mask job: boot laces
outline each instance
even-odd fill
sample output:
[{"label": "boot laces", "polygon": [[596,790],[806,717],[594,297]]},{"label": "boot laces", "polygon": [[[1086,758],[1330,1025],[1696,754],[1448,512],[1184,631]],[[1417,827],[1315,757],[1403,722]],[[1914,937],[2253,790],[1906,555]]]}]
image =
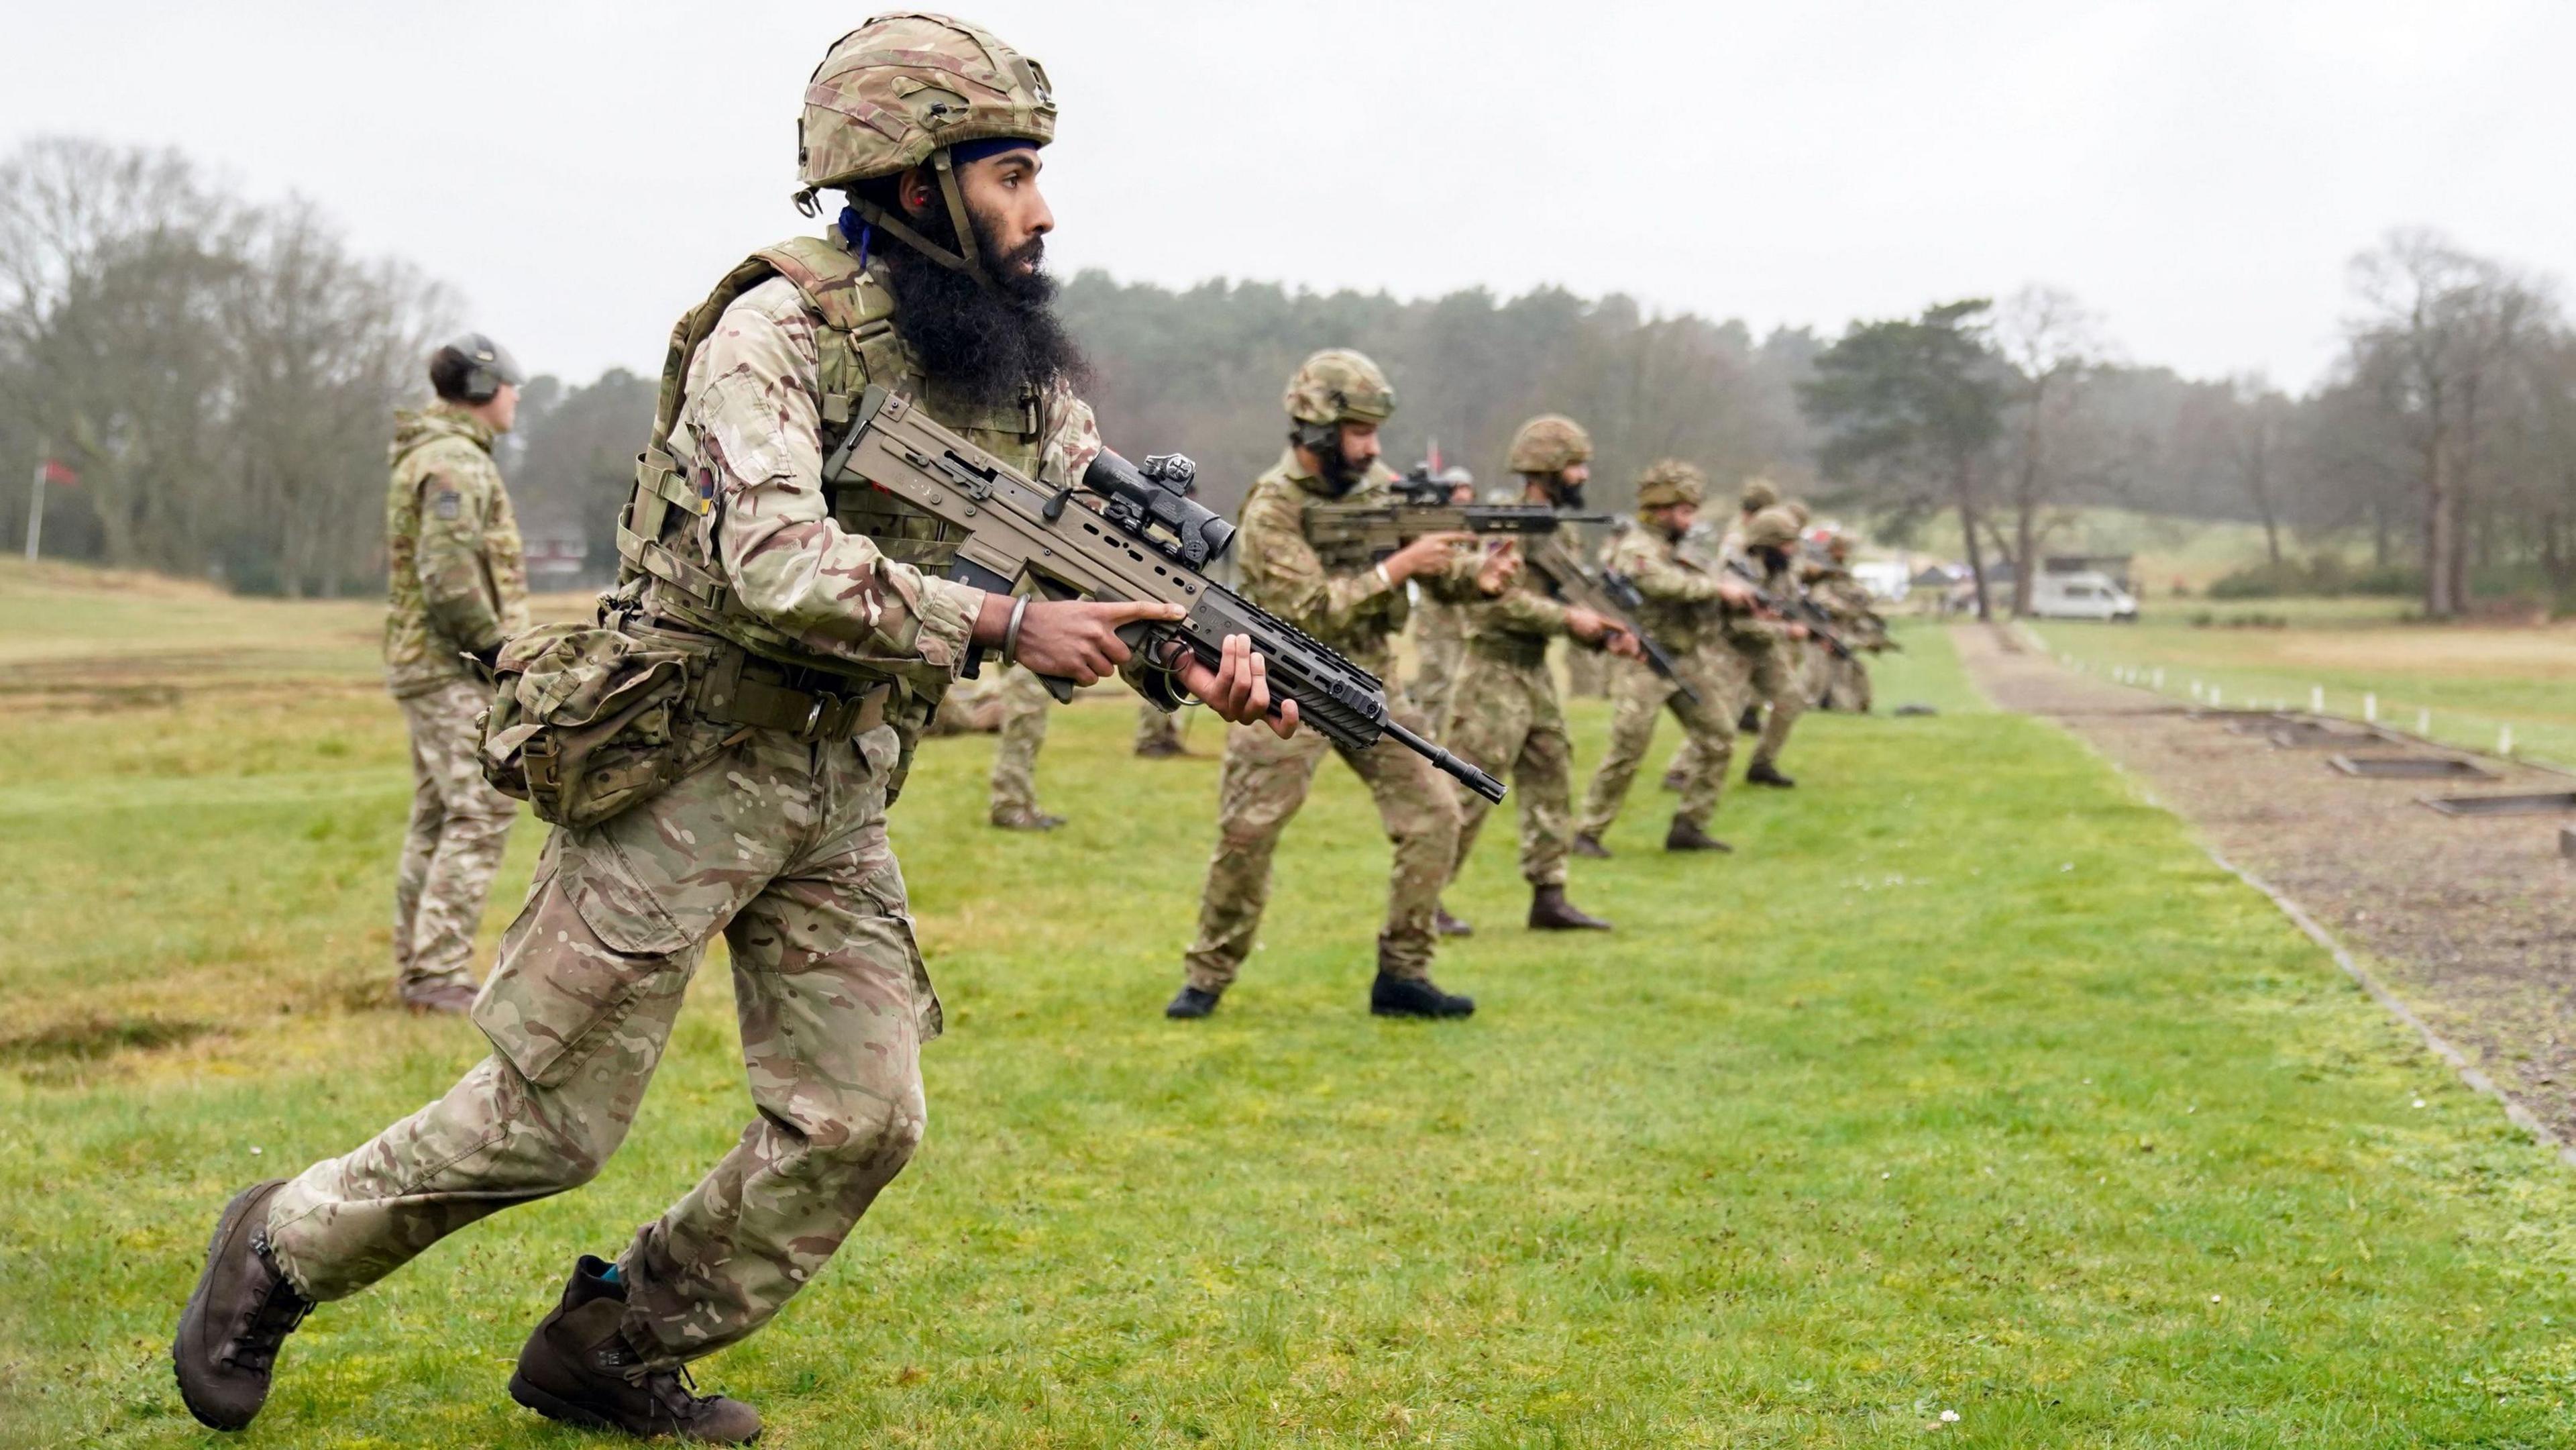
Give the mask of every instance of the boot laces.
[{"label": "boot laces", "polygon": [[315,1307],[315,1302],[305,1297],[285,1274],[275,1267],[264,1231],[253,1238],[252,1247],[263,1269],[271,1275],[270,1286],[248,1317],[241,1331],[232,1339],[223,1358],[225,1363],[254,1372],[266,1372],[272,1365],[286,1335],[294,1331]]}]

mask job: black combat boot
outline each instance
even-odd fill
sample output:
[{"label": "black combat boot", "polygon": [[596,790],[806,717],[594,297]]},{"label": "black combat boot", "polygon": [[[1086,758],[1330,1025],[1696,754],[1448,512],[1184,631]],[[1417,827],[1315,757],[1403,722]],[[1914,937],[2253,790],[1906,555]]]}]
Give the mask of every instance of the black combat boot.
[{"label": "black combat boot", "polygon": [[314,1306],[276,1266],[270,1252],[265,1223],[268,1206],[284,1180],[270,1180],[245,1189],[231,1200],[218,1220],[198,1284],[184,1308],[171,1351],[176,1379],[185,1405],[200,1422],[216,1430],[237,1431],[249,1425],[264,1404],[281,1343]]},{"label": "black combat boot", "polygon": [[1571,855],[1592,859],[1610,859],[1612,854],[1591,832],[1576,834],[1570,845]]},{"label": "black combat boot", "polygon": [[609,1277],[611,1265],[586,1254],[579,1259],[558,1306],[538,1326],[522,1350],[508,1388],[514,1401],[550,1419],[582,1427],[619,1430],[637,1436],[675,1435],[683,1439],[726,1444],[747,1443],[758,1438],[762,1421],[750,1406],[722,1396],[697,1396],[685,1370],[648,1370],[622,1327],[627,1312],[625,1285]]},{"label": "black combat boot", "polygon": [[1793,788],[1796,783],[1794,779],[1783,774],[1770,762],[1757,760],[1749,766],[1745,778],[1746,784],[1778,788]]},{"label": "black combat boot", "polygon": [[1583,912],[1568,902],[1563,885],[1541,885],[1535,887],[1527,924],[1531,929],[1548,930],[1611,930],[1612,923]]},{"label": "black combat boot", "polygon": [[995,827],[1010,830],[1040,832],[1052,831],[1067,823],[1064,817],[1040,811],[1022,812],[994,812],[989,819]]},{"label": "black combat boot", "polygon": [[1159,739],[1154,741],[1136,746],[1133,753],[1140,758],[1154,759],[1187,757],[1190,753],[1181,741],[1168,739]]},{"label": "black combat boot", "polygon": [[1220,993],[1203,989],[1193,985],[1185,985],[1165,1007],[1164,1014],[1167,1018],[1179,1020],[1194,1020],[1210,1016],[1219,1004]]},{"label": "black combat boot", "polygon": [[1472,935],[1473,929],[1471,924],[1448,913],[1443,905],[1435,908],[1434,928],[1437,935],[1443,937],[1466,937]]},{"label": "black combat boot", "polygon": [[1732,846],[1709,835],[1699,826],[1676,817],[1669,829],[1663,848],[1670,852],[1709,851],[1731,854]]},{"label": "black combat boot", "polygon": [[1739,734],[1750,734],[1758,731],[1761,726],[1761,705],[1757,703],[1748,705],[1740,713],[1737,726]]},{"label": "black combat boot", "polygon": [[1688,773],[1679,767],[1674,767],[1668,769],[1660,779],[1660,789],[1666,792],[1679,793],[1688,785]]},{"label": "black combat boot", "polygon": [[1371,988],[1370,1011],[1378,1016],[1436,1019],[1464,1018],[1473,1014],[1476,1005],[1471,997],[1446,993],[1427,978],[1409,978],[1390,975],[1382,967]]}]

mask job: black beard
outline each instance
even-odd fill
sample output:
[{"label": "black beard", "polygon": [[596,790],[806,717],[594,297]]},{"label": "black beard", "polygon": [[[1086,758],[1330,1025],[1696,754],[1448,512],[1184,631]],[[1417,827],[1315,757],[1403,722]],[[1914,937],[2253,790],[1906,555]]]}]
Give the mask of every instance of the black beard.
[{"label": "black beard", "polygon": [[1336,445],[1322,456],[1323,467],[1319,476],[1336,498],[1341,497],[1359,484],[1367,473],[1367,465],[1354,465]]},{"label": "black beard", "polygon": [[[927,377],[968,406],[991,407],[1017,402],[1032,389],[1043,395],[1060,382],[1078,386],[1088,375],[1087,361],[1053,309],[1056,280],[1042,269],[1043,237],[1033,237],[1007,257],[999,252],[983,219],[970,214],[978,255],[996,285],[990,290],[971,275],[936,263],[898,240],[880,233],[889,285],[898,305],[893,324],[917,356]],[[932,242],[953,246],[954,230],[941,210],[912,223]]]}]

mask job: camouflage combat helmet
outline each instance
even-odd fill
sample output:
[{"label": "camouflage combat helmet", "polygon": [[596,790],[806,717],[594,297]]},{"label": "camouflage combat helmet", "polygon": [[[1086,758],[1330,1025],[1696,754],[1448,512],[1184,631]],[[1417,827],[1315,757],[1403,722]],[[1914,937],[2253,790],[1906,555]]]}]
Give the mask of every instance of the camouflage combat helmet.
[{"label": "camouflage combat helmet", "polygon": [[1330,426],[1350,421],[1381,423],[1392,415],[1397,400],[1385,375],[1371,359],[1352,349],[1326,349],[1311,355],[1296,371],[1285,389],[1284,406],[1291,419],[1303,425]]},{"label": "camouflage combat helmet", "polygon": [[1749,514],[1777,505],[1782,498],[1776,485],[1766,477],[1757,475],[1746,480],[1742,489],[1740,504],[1742,511]]},{"label": "camouflage combat helmet", "polygon": [[800,187],[794,199],[811,216],[816,193],[930,164],[937,172],[962,255],[918,237],[902,218],[854,196],[850,204],[863,218],[945,265],[984,278],[949,153],[961,143],[1022,138],[1042,147],[1053,139],[1057,110],[1044,68],[979,27],[944,15],[916,12],[879,15],[836,41],[810,77],[798,126]]},{"label": "camouflage combat helmet", "polygon": [[1812,520],[1812,510],[1803,499],[1790,499],[1779,505],[1791,515],[1801,530]]},{"label": "camouflage combat helmet", "polygon": [[1507,466],[1511,472],[1536,475],[1553,474],[1589,460],[1593,452],[1590,436],[1578,423],[1561,415],[1545,414],[1523,423],[1511,441]]},{"label": "camouflage combat helmet", "polygon": [[1703,500],[1706,482],[1704,472],[1696,465],[1684,460],[1664,459],[1649,465],[1639,476],[1636,501],[1640,507],[1696,506]]},{"label": "camouflage combat helmet", "polygon": [[1758,510],[1746,524],[1742,536],[1746,548],[1790,549],[1797,544],[1800,526],[1793,514],[1784,507],[1775,505]]}]

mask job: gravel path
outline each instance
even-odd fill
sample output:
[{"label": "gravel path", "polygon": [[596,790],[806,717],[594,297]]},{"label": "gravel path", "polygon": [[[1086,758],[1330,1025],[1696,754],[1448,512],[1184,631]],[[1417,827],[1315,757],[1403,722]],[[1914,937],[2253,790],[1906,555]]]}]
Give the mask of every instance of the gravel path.
[{"label": "gravel path", "polygon": [[2474,759],[2497,779],[2452,781],[2357,779],[2330,767],[2335,748],[2283,748],[2250,719],[2193,715],[2160,696],[2071,672],[2003,631],[1968,624],[1950,634],[1972,677],[2000,708],[2054,719],[2143,783],[2159,802],[2192,823],[2212,847],[2295,902],[2344,941],[2397,996],[2565,1141],[2576,1141],[2576,870],[2559,855],[2559,832],[2576,814],[2481,818],[2448,818],[2419,803],[2426,796],[2576,791],[2576,778],[2400,739],[2352,747],[2353,754],[2431,754]]}]

